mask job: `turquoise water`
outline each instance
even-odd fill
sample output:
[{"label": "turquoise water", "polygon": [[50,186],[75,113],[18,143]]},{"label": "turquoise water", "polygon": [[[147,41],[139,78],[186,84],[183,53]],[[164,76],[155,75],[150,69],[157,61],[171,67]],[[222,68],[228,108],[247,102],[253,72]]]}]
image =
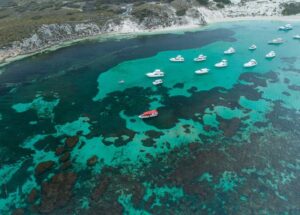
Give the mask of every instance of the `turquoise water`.
[{"label": "turquoise water", "polygon": [[[20,208],[27,214],[90,214],[110,210],[110,214],[300,214],[298,188],[300,164],[299,154],[300,66],[300,42],[291,37],[300,31],[300,25],[295,22],[293,31],[281,32],[276,30],[282,22],[254,22],[218,24],[201,31],[176,34],[156,35],[103,42],[87,42],[13,63],[3,68],[4,73],[0,75],[0,148],[1,167],[0,174],[0,214],[8,214]],[[160,86],[152,86],[152,80],[144,75],[158,68],[165,72],[164,83]],[[137,116],[147,109],[158,109],[159,117],[141,121]],[[277,46],[268,45],[267,41],[277,37],[285,38],[285,43]],[[214,68],[214,64],[223,59],[228,59],[229,67],[221,69]],[[168,59],[180,54],[185,57],[185,63],[171,63]],[[253,58],[258,61],[258,65],[250,69],[243,68],[243,64]],[[207,61],[198,63],[192,59],[200,54],[208,55]],[[227,57],[222,52],[232,46],[238,51],[233,55]],[[270,50],[275,50],[278,56],[270,61],[264,57]],[[205,75],[196,75],[193,71],[206,67],[211,71]],[[248,47],[256,43],[257,50],[249,52]],[[40,170],[40,166],[51,163],[50,167]],[[125,84],[119,84],[119,80],[124,80]],[[34,187],[36,195],[31,194]]]}]

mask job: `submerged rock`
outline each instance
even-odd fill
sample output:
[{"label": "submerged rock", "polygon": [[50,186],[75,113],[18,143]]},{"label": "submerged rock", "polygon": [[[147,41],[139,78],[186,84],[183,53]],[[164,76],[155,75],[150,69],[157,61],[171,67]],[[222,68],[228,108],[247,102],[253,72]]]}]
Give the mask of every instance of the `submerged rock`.
[{"label": "submerged rock", "polygon": [[59,158],[60,162],[65,162],[70,159],[70,152],[67,152],[65,153]]},{"label": "submerged rock", "polygon": [[72,196],[72,189],[74,185],[77,178],[77,174],[71,172],[69,173],[60,173],[52,177],[49,182],[44,182],[42,185],[41,203],[39,207],[39,211],[42,213],[50,213],[54,211],[54,210],[64,206],[68,203]]},{"label": "submerged rock", "polygon": [[93,166],[97,163],[98,159],[98,156],[95,155],[93,156],[87,160],[87,165],[89,166]]},{"label": "submerged rock", "polygon": [[55,151],[55,153],[57,156],[63,154],[64,153],[66,149],[62,146],[58,147],[57,147]]},{"label": "submerged rock", "polygon": [[46,162],[42,162],[38,164],[35,170],[35,174],[38,175],[40,175],[46,172],[52,168],[54,166],[55,162],[53,161],[44,161]]},{"label": "submerged rock", "polygon": [[68,137],[66,141],[66,144],[68,148],[72,148],[76,146],[75,145],[79,142],[79,140],[78,136],[73,136],[75,137]]},{"label": "submerged rock", "polygon": [[34,187],[29,194],[27,200],[29,203],[34,203],[35,202],[37,198],[37,194],[38,194],[36,189]]}]

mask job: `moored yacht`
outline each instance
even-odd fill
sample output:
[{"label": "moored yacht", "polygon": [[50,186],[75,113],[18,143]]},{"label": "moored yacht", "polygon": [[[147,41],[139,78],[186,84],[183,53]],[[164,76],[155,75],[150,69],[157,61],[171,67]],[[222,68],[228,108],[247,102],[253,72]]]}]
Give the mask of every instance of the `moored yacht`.
[{"label": "moored yacht", "polygon": [[293,38],[296,39],[300,39],[300,35],[298,34],[299,35],[294,35]]},{"label": "moored yacht", "polygon": [[275,51],[269,51],[271,52],[267,53],[265,57],[269,59],[274,58],[276,55]]},{"label": "moored yacht", "polygon": [[244,67],[247,68],[253,67],[257,65],[257,61],[255,59],[251,59],[250,61],[244,64]]},{"label": "moored yacht", "polygon": [[224,51],[224,54],[228,55],[233,54],[235,53],[235,49],[232,47],[230,47],[230,48]]},{"label": "moored yacht", "polygon": [[184,62],[184,57],[180,56],[182,55],[177,55],[176,57],[172,58],[170,58],[170,61],[173,62]]},{"label": "moored yacht", "polygon": [[293,26],[291,24],[287,24],[283,26],[281,26],[277,29],[283,31],[288,31],[293,29]]},{"label": "moored yacht", "polygon": [[149,110],[151,111],[147,111],[143,113],[140,115],[139,114],[139,118],[143,119],[150,118],[158,116],[158,111],[156,110]]},{"label": "moored yacht", "polygon": [[248,49],[252,51],[257,49],[257,47],[254,43],[253,45],[251,45]]},{"label": "moored yacht", "polygon": [[215,67],[220,68],[227,67],[228,65],[228,64],[227,60],[224,59],[220,62],[215,64]]},{"label": "moored yacht", "polygon": [[207,58],[207,56],[200,54],[198,57],[194,58],[194,61],[197,62],[205,61]]},{"label": "moored yacht", "polygon": [[163,83],[163,80],[162,79],[159,79],[155,80],[153,83],[152,81],[153,85],[159,85]]},{"label": "moored yacht", "polygon": [[206,74],[210,71],[209,70],[208,68],[203,68],[199,70],[197,70],[196,69],[195,74]]},{"label": "moored yacht", "polygon": [[163,73],[160,69],[156,69],[154,72],[148,73],[145,75],[152,78],[155,77],[163,77],[164,75],[164,71]]},{"label": "moored yacht", "polygon": [[274,39],[268,42],[268,44],[272,44],[270,45],[274,44],[273,45],[281,44],[285,41],[281,38],[277,38],[275,39]]}]

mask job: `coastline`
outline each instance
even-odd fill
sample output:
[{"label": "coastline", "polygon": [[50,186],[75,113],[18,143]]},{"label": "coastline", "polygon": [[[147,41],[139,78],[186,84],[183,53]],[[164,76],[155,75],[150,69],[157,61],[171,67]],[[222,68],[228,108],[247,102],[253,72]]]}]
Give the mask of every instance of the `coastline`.
[{"label": "coastline", "polygon": [[[32,51],[31,53],[18,55],[11,57],[0,59],[0,68],[1,68],[13,62],[32,56],[44,53],[55,51],[59,49],[74,45],[81,42],[88,41],[96,41],[103,42],[112,39],[122,39],[131,38],[144,35],[151,35],[173,33],[182,33],[190,31],[195,31],[202,30],[215,24],[224,23],[236,22],[243,21],[274,21],[291,22],[295,22],[300,21],[300,13],[299,15],[287,16],[257,16],[249,17],[251,16],[239,17],[220,17],[216,18],[208,19],[206,25],[196,25],[196,24],[176,26],[172,26],[164,28],[144,30],[133,31],[129,32],[115,32],[105,33],[97,35],[85,37],[77,39],[65,41],[60,44],[56,44],[37,50]],[[2,71],[0,69],[0,76]]]}]

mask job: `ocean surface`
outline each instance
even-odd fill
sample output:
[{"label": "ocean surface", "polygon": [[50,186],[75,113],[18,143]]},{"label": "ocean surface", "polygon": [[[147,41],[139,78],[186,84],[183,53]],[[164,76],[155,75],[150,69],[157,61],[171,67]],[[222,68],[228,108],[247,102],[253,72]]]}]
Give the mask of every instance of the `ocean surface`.
[{"label": "ocean surface", "polygon": [[[102,42],[90,41],[81,43],[52,52],[36,55],[10,64],[1,68],[0,83],[0,214],[131,214],[243,214],[300,214],[300,40],[293,39],[293,35],[300,34],[300,23],[293,23],[294,29],[288,32],[278,31],[278,27],[287,23],[266,21],[248,21],[217,24],[198,31],[139,36],[127,39],[112,39]],[[153,80],[144,75],[158,68],[165,72],[164,83],[158,86],[152,84]],[[144,120],[138,118],[139,113],[157,108],[159,117]],[[185,63],[172,63],[168,59],[179,54],[185,57]],[[280,45],[267,45],[268,41],[281,36],[286,41]],[[217,69],[213,65],[223,59],[228,59],[228,68]],[[257,60],[258,64],[255,68],[243,68],[243,64],[253,58]],[[201,53],[207,55],[207,61],[197,63],[192,60]],[[197,75],[193,71],[206,67],[210,69],[209,74]],[[237,52],[226,57],[222,51],[233,46]],[[269,60],[264,57],[272,49],[278,54],[274,59]],[[247,50],[252,43],[259,47],[254,51]],[[123,85],[118,82],[124,80]]]}]

